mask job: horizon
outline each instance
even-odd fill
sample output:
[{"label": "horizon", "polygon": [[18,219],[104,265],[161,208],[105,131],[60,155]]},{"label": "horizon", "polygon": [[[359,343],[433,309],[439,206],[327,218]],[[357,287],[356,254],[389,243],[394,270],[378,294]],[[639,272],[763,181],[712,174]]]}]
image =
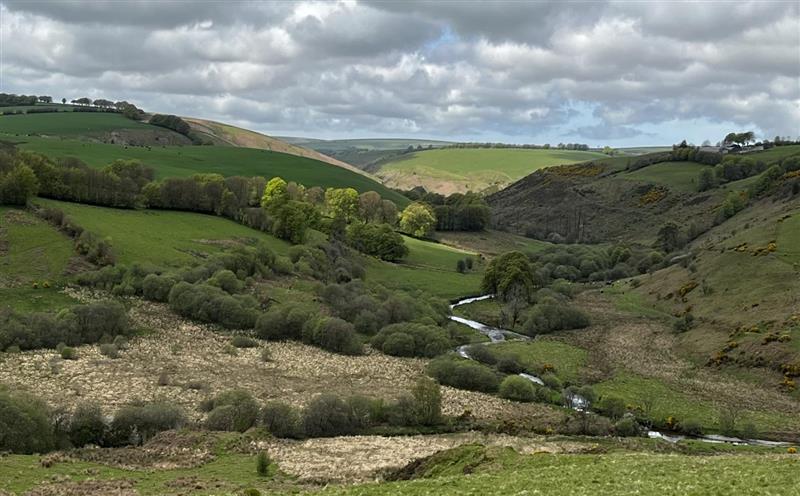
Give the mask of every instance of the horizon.
[{"label": "horizon", "polygon": [[169,113],[224,122],[271,135],[320,139],[401,139],[522,144],[584,143],[594,148],[660,146],[686,141],[715,143],[731,131],[754,130],[757,139],[800,135],[800,66],[795,58],[800,41],[800,8],[796,2],[703,2],[688,4],[595,2],[472,4],[438,4],[434,2],[240,2],[205,2],[188,11],[182,2],[167,2],[146,10],[147,1],[97,2],[25,2],[0,0],[1,92],[76,97],[126,99],[150,112]]}]

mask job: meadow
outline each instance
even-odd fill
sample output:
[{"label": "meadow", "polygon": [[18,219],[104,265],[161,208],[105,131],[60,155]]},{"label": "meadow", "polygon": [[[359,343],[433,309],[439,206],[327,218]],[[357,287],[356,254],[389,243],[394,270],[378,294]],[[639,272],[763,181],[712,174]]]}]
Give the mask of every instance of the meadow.
[{"label": "meadow", "polygon": [[10,116],[0,116],[0,133],[10,134],[14,135],[19,134],[26,135],[30,134],[60,136],[86,136],[100,136],[105,133],[122,129],[131,130],[143,130],[148,129],[169,132],[165,129],[141,122],[126,118],[119,113],[93,112],[79,112],[65,111],[59,107],[59,112],[49,113],[40,113]]},{"label": "meadow", "polygon": [[404,155],[381,166],[376,174],[392,187],[409,188],[420,184],[430,191],[434,191],[446,194],[458,191],[481,191],[491,187],[501,187],[544,167],[581,162],[601,158],[608,158],[603,153],[566,150],[522,149],[498,148],[493,149],[475,148],[468,149],[449,148],[422,151]]},{"label": "meadow", "polygon": [[621,175],[622,178],[647,182],[666,186],[672,189],[682,192],[696,192],[698,178],[701,170],[712,167],[710,166],[692,162],[664,162],[652,165]]}]

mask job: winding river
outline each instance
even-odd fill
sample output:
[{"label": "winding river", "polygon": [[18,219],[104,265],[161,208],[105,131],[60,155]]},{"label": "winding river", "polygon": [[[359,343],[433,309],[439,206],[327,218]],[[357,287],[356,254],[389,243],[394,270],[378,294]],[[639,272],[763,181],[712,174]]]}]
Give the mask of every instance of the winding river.
[{"label": "winding river", "polygon": [[[724,443],[736,445],[744,445],[774,447],[788,446],[792,443],[755,439],[745,439],[716,435],[689,436],[673,433],[667,433],[651,430],[647,432],[648,438],[660,439],[673,444],[685,439],[693,439],[711,443]],[[476,321],[450,314],[449,319],[453,321],[467,326],[489,337],[489,342],[478,344],[488,346],[508,341],[532,341],[531,337],[509,330],[495,327]],[[589,406],[587,401],[579,395],[573,395],[568,398],[570,408],[579,411],[585,411]],[[459,306],[493,298],[495,295],[486,295],[461,299],[449,306],[451,310]],[[472,360],[468,349],[476,344],[469,344],[458,347],[456,351],[459,356]],[[540,377],[526,373],[519,373],[520,376],[538,385],[545,385]]]}]

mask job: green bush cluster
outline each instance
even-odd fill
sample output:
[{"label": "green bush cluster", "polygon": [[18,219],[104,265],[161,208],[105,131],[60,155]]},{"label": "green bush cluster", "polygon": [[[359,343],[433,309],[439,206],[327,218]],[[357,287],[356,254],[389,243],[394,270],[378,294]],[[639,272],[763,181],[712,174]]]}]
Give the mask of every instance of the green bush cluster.
[{"label": "green bush cluster", "polygon": [[126,309],[120,303],[112,301],[101,301],[76,306],[63,310],[58,313],[40,312],[21,314],[7,308],[0,310],[0,351],[15,346],[22,350],[45,348],[54,349],[60,343],[71,346],[96,343],[105,335],[112,336],[120,335],[127,336],[133,333],[128,320]]},{"label": "green bush cluster", "polygon": [[450,350],[454,345],[446,331],[441,327],[410,322],[403,323],[391,324],[382,328],[379,333],[372,338],[371,343],[373,347],[389,355],[410,357],[414,356],[431,358]]},{"label": "green bush cluster", "polygon": [[500,384],[500,375],[487,366],[469,360],[445,356],[433,360],[428,366],[427,373],[441,384],[463,389],[491,393],[497,392]]}]

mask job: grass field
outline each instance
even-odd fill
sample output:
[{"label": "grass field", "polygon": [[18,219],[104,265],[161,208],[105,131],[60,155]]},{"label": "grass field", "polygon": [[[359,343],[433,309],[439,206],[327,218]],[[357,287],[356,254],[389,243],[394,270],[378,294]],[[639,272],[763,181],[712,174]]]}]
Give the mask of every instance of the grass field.
[{"label": "grass field", "polygon": [[[401,262],[396,264],[370,259],[367,266],[367,276],[369,280],[377,282],[389,288],[401,289],[409,291],[422,290],[432,295],[448,299],[477,294],[482,280],[483,268],[476,254],[441,244],[428,242],[408,237],[403,237],[409,250],[409,255]],[[465,274],[457,273],[456,268],[457,261],[471,256],[475,264],[473,270]]]},{"label": "grass field", "polygon": [[624,174],[620,177],[663,185],[681,192],[693,192],[697,191],[697,183],[700,171],[709,166],[693,162],[687,162],[664,162],[645,167],[629,173]]},{"label": "grass field", "polygon": [[792,264],[800,264],[800,213],[796,213],[779,223],[777,244],[778,246],[778,253],[781,258]]},{"label": "grass field", "polygon": [[521,251],[525,253],[535,253],[553,245],[548,242],[529,238],[508,232],[492,230],[477,232],[447,231],[442,231],[435,234],[436,239],[449,245],[458,247],[462,249],[477,252],[492,257],[510,251]]},{"label": "grass field", "polygon": [[563,164],[568,164],[606,157],[602,153],[564,150],[518,149],[463,149],[450,148],[429,150],[407,154],[383,165],[377,173],[390,186],[405,188],[421,185],[430,191],[436,191],[445,194],[457,191],[481,191],[490,187],[501,187],[544,167]]},{"label": "grass field", "polygon": [[32,134],[62,136],[96,136],[108,132],[123,129],[131,129],[135,130],[154,129],[169,132],[163,128],[126,118],[116,113],[94,112],[68,112],[43,113],[9,116],[0,116],[0,133],[15,134]]},{"label": "grass field", "polygon": [[272,236],[220,217],[187,212],[169,211],[115,209],[42,199],[37,199],[36,203],[61,209],[87,230],[109,240],[120,264],[151,263],[158,266],[170,266],[182,264],[193,259],[193,253],[208,253],[219,250],[221,241],[236,240],[257,240],[265,242],[278,253],[286,253],[288,244]]},{"label": "grass field", "polygon": [[408,199],[373,180],[358,173],[312,159],[288,154],[257,149],[222,146],[171,146],[146,148],[142,147],[125,147],[117,145],[55,138],[25,137],[8,139],[21,142],[20,147],[55,157],[77,157],[94,167],[102,167],[117,159],[135,159],[154,168],[158,178],[190,176],[199,173],[218,173],[228,177],[233,175],[274,177],[280,176],[289,181],[295,181],[308,187],[316,186],[327,187],[352,187],[361,192],[373,190],[402,207],[409,203]]},{"label": "grass field", "polygon": [[525,342],[510,342],[497,344],[489,348],[495,356],[499,359],[505,356],[515,356],[521,364],[529,370],[537,370],[546,364],[553,365],[555,374],[563,381],[574,382],[578,379],[580,369],[586,363],[587,352],[580,348],[559,341],[548,339],[540,339],[535,341]]},{"label": "grass field", "polygon": [[0,269],[0,283],[5,286],[28,286],[34,282],[47,282],[54,283],[60,281],[70,259],[73,255],[73,246],[71,240],[45,222],[25,211],[0,206]]}]

